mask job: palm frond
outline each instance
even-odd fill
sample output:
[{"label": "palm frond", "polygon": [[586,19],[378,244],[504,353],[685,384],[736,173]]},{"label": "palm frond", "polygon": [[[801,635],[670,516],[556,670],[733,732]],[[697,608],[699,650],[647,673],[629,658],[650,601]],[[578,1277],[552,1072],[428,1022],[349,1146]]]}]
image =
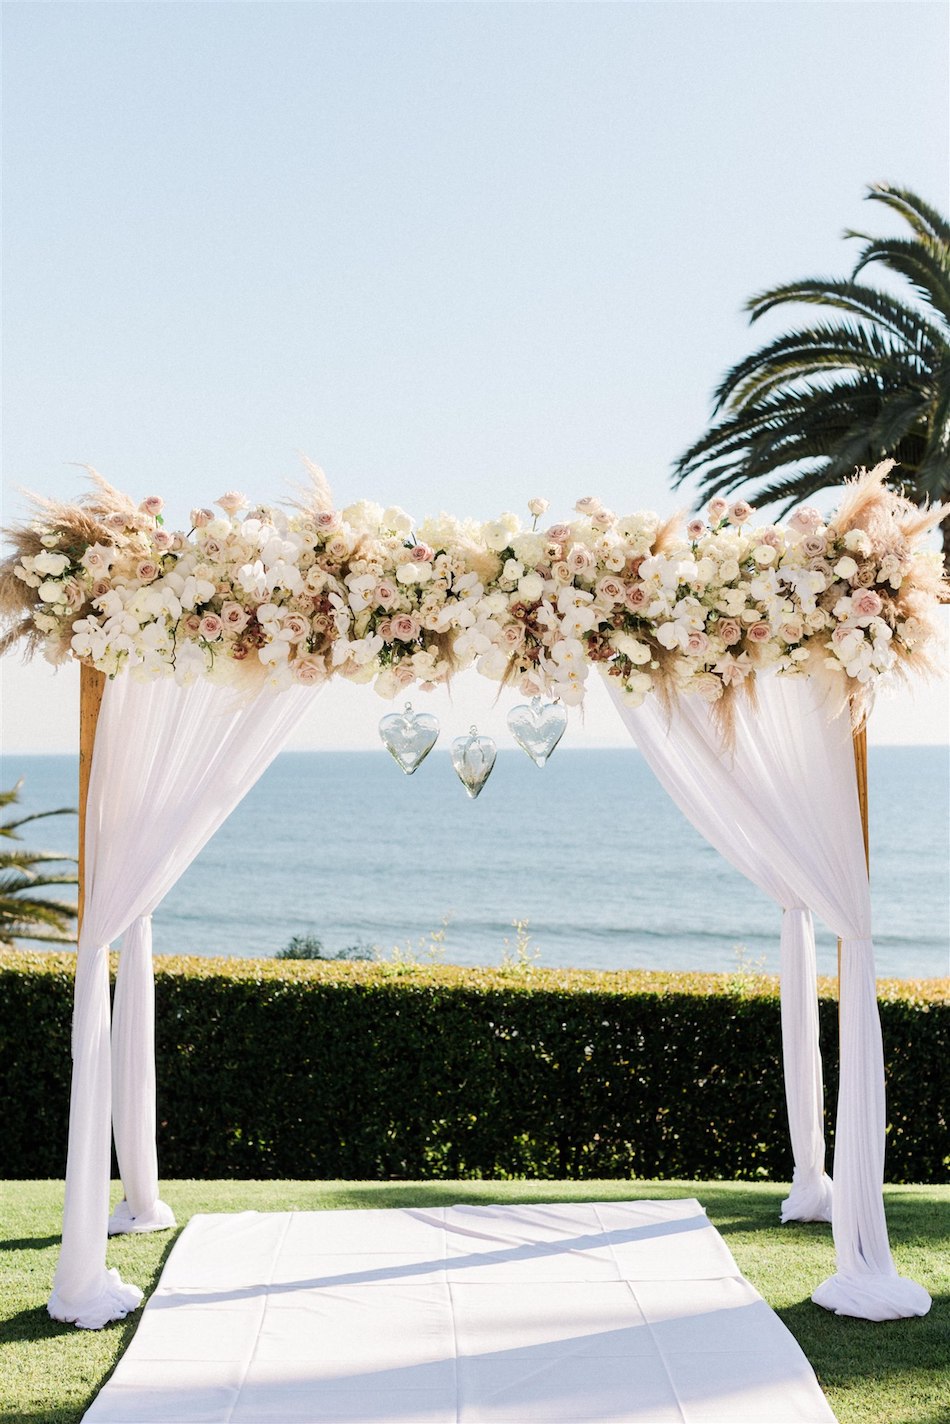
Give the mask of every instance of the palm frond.
[{"label": "palm frond", "polygon": [[745,305],[753,323],[777,306],[793,304],[829,306],[861,317],[869,322],[885,328],[909,341],[916,341],[919,330],[923,328],[934,345],[941,349],[948,349],[948,336],[942,326],[931,321],[924,311],[912,310],[898,299],[867,285],[842,279],[818,278],[789,283],[765,290],[749,299]]},{"label": "palm frond", "polygon": [[923,238],[933,238],[950,245],[950,224],[946,217],[910,190],[881,182],[870,185],[864,200],[882,203],[898,214]]},{"label": "palm frond", "polygon": [[[947,251],[931,239],[921,240],[889,238],[881,239],[867,238],[867,244],[857,261],[852,273],[853,280],[869,265],[879,262],[906,278],[921,298],[941,314],[946,321],[950,321],[950,268]],[[859,238],[867,235],[854,233]]]},{"label": "palm frond", "polygon": [[915,350],[896,344],[891,335],[849,323],[820,323],[815,327],[783,334],[730,369],[716,388],[713,399],[714,414],[726,405],[742,406],[764,393],[798,379],[821,373],[826,369],[849,368],[860,371],[894,372],[894,379],[902,381],[927,374],[939,355],[922,334]]},{"label": "palm frond", "polygon": [[74,815],[78,814],[75,808],[57,808],[59,809],[32,813],[16,820],[0,823],[0,836],[18,839],[17,830],[22,826],[37,820],[52,816],[67,815]]}]

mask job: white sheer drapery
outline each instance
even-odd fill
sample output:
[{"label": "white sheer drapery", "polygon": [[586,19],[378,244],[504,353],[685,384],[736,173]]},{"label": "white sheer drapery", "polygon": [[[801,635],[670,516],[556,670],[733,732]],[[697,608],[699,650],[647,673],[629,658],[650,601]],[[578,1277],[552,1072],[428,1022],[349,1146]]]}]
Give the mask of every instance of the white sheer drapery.
[{"label": "white sheer drapery", "polygon": [[870,930],[870,899],[848,715],[836,694],[817,678],[757,677],[756,702],[738,699],[734,749],[728,752],[710,707],[696,696],[680,698],[669,715],[653,697],[634,710],[613,692],[620,713],[649,765],[685,815],[725,858],[784,908],[782,943],[783,1048],[789,1119],[796,1166],[792,1192],[783,1206],[783,1219],[825,1217],[831,1188],[824,1174],[814,941],[809,911],[816,911],[842,941],[840,1077],[832,1222],[839,1270],[812,1295],[815,1302],[839,1313],[879,1320],[927,1313],[931,1298],[921,1286],[898,1275],[890,1253],[882,1200],[885,1125],[883,1057]]},{"label": "white sheer drapery", "polygon": [[[281,749],[320,689],[296,686],[276,694],[266,686],[249,698],[203,679],[183,688],[168,678],[144,684],[122,674],[106,685],[98,724],[87,805],[83,923],[78,947],[73,1032],[73,1066],[62,1248],[48,1308],[52,1317],[92,1329],[125,1315],[141,1301],[141,1292],[104,1266],[107,1231],[148,1230],[175,1224],[171,1210],[159,1200],[155,1143],[155,1090],[151,912]],[[111,1124],[114,1106],[116,1147],[127,1200],[109,1223]],[[109,944],[124,934],[116,991],[114,1032],[110,1037]]]}]

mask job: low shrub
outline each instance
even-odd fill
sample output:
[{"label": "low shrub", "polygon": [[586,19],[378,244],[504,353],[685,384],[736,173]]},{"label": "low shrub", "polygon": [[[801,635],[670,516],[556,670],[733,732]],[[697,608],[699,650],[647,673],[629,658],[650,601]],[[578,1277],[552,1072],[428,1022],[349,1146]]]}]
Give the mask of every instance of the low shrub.
[{"label": "low shrub", "polygon": [[[457,1178],[462,1177],[788,1179],[791,1169],[783,1088],[777,979],[761,976],[555,970],[517,961],[499,969],[332,961],[162,958],[156,961],[159,1152],[162,1172],[170,1177]],[[73,954],[16,952],[0,954],[0,1074],[5,1085],[2,1175],[11,1178],[61,1176],[65,1158]],[[879,999],[888,1069],[888,1181],[947,1181],[949,1163],[945,1066],[950,1056],[950,980],[881,981]],[[836,1096],[836,1006],[834,981],[821,981],[820,1018],[828,1103]]]}]

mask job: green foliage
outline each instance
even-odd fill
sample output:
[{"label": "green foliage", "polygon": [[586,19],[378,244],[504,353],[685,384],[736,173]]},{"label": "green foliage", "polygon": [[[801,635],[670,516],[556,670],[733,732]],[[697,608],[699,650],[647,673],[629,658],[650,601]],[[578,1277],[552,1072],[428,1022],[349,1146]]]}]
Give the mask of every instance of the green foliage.
[{"label": "green foliage", "polygon": [[[57,810],[35,813],[0,823],[0,896],[0,946],[26,939],[60,943],[74,943],[76,938],[71,928],[77,912],[75,904],[38,893],[52,886],[78,884],[77,877],[74,873],[53,873],[47,868],[52,864],[74,861],[73,857],[54,852],[28,850],[5,845],[6,840],[19,840],[19,828],[34,821],[50,816],[76,813],[66,807]],[[0,808],[18,803],[23,778],[11,789],[0,791]]]},{"label": "green foliage", "polygon": [[[495,1177],[787,1179],[791,1170],[782,1079],[778,986],[776,979],[744,973],[740,984],[723,975],[461,967],[410,964],[168,958],[156,961],[159,1154],[166,1175],[404,1179]],[[4,1152],[9,1176],[58,1176],[64,1163],[68,1093],[72,955],[19,952],[0,955],[0,1075],[7,1083]],[[950,981],[883,981],[879,1000],[889,1076],[888,1180],[946,1182],[950,1160],[945,1075],[934,1070],[950,1057]],[[835,1102],[837,1010],[831,981],[821,981],[820,1014],[828,1103]]]},{"label": "green foliage", "polygon": [[286,947],[276,952],[274,957],[279,960],[368,960],[373,958],[373,951],[371,947],[360,944],[345,947],[335,952],[328,952],[318,936],[309,933],[302,936],[294,936]]},{"label": "green foliage", "polygon": [[[758,488],[745,491],[754,502],[782,501],[785,509],[825,488],[842,484],[861,465],[869,467],[888,457],[899,461],[891,481],[919,504],[950,499],[950,223],[911,191],[875,184],[866,196],[903,220],[911,230],[908,237],[878,239],[856,231],[844,235],[864,242],[850,279],[817,278],[782,284],[753,296],[746,305],[754,322],[778,307],[817,305],[821,319],[778,336],[730,369],[715,392],[714,425],[681,456],[675,467],[674,485],[695,476],[703,496],[734,492],[754,481]],[[893,280],[886,291],[859,279],[866,267],[879,263]],[[950,519],[943,522],[945,544],[950,544]]]}]

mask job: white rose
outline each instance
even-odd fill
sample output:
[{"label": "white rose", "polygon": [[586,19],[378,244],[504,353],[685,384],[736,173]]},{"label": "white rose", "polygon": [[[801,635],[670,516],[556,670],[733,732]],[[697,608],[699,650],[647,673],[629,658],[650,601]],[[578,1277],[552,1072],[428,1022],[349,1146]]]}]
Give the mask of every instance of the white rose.
[{"label": "white rose", "polygon": [[858,566],[855,560],[847,555],[838,560],[834,567],[834,572],[836,576],[842,579],[850,579],[858,570]]},{"label": "white rose", "polygon": [[543,536],[529,531],[512,536],[511,546],[516,557],[528,570],[543,561],[546,543]]},{"label": "white rose", "polygon": [[858,553],[864,558],[872,552],[872,542],[866,531],[859,529],[852,529],[845,534],[843,542],[846,549],[853,553]]},{"label": "white rose", "polygon": [[404,536],[410,533],[412,526],[412,519],[404,510],[396,506],[392,506],[383,511],[379,524],[382,529]]},{"label": "white rose", "polygon": [[536,602],[542,597],[544,590],[544,580],[536,573],[532,572],[519,579],[517,590],[519,598],[525,602]]},{"label": "white rose", "polygon": [[482,526],[482,537],[486,546],[494,552],[500,552],[509,546],[512,532],[503,520],[491,521]]},{"label": "white rose", "polygon": [[65,571],[69,564],[68,556],[47,551],[43,551],[35,556],[32,562],[34,570],[40,574],[57,577]]},{"label": "white rose", "polygon": [[632,635],[622,631],[612,634],[609,643],[636,665],[645,665],[651,661],[651,652],[650,648]]}]

